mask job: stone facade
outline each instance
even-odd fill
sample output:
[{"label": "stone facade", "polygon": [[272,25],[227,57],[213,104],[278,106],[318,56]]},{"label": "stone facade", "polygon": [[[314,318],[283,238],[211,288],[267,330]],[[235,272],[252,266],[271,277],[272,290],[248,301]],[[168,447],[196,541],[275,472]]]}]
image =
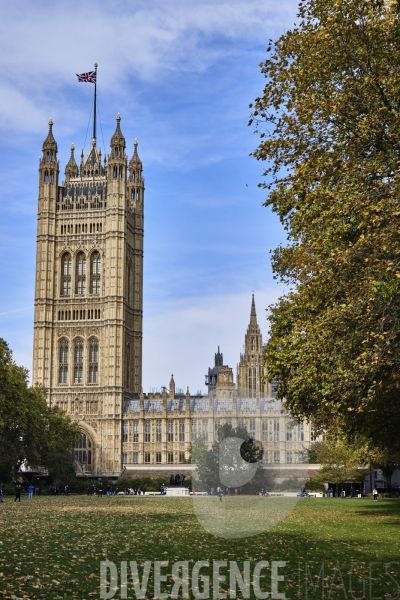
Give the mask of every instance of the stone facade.
[{"label": "stone facade", "polygon": [[85,160],[82,152],[80,168],[75,162],[73,146],[65,172],[65,181],[59,185],[59,162],[51,121],[39,166],[39,188],[33,362],[33,382],[47,386],[49,404],[60,406],[80,423],[82,434],[77,454],[84,470],[96,473],[119,473],[121,469],[122,416],[124,399],[138,397],[141,390],[142,354],[143,236],[144,181],[136,141],[129,165],[118,114],[116,130],[111,140],[111,153],[103,161],[95,139]]},{"label": "stone facade", "polygon": [[[173,472],[180,466],[178,470],[185,471],[189,468],[182,463],[189,457],[190,443],[201,435],[210,447],[218,435],[218,430],[227,421],[234,427],[243,424],[252,437],[262,443],[263,449],[264,466],[278,481],[305,472],[301,454],[314,438],[312,428],[306,423],[295,423],[290,415],[283,408],[281,402],[274,397],[274,388],[264,380],[265,368],[262,363],[263,342],[256,316],[255,303],[253,295],[249,325],[245,338],[245,351],[240,357],[238,368],[238,380],[245,383],[240,386],[235,386],[232,368],[223,364],[223,356],[219,349],[215,356],[215,366],[209,369],[205,380],[210,390],[206,396],[176,393],[175,382],[172,375],[169,387],[156,394],[141,394],[139,399],[126,402],[124,408],[122,453],[124,466],[128,470],[137,473],[141,471],[153,470]],[[245,386],[248,380],[255,382],[250,390]]]},{"label": "stone facade", "polygon": [[215,356],[215,365],[207,374],[208,395],[203,396],[177,392],[173,376],[168,387],[158,393],[142,394],[143,234],[144,181],[136,141],[129,164],[118,114],[116,130],[110,141],[111,153],[103,159],[94,139],[87,157],[82,154],[79,168],[75,160],[73,146],[63,182],[59,183],[59,164],[51,120],[39,165],[39,184],[33,370],[33,383],[43,384],[48,390],[48,403],[61,407],[79,423],[81,434],[76,450],[77,463],[83,473],[95,475],[119,475],[123,469],[140,470],[184,470],[192,440],[201,435],[210,446],[223,423],[244,424],[252,437],[263,443],[265,467],[285,463],[291,470],[301,459],[301,450],[310,443],[312,433],[307,423],[295,424],[275,398],[273,387],[265,380],[266,372],[262,361],[263,343],[257,319],[253,295],[244,353],[240,356],[235,387],[232,369],[224,364],[220,350]]}]

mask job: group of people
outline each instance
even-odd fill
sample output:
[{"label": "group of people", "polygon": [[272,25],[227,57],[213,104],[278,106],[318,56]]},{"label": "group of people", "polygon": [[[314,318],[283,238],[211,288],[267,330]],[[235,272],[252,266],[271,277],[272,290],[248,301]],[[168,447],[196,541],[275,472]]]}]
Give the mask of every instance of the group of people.
[{"label": "group of people", "polygon": [[[208,491],[207,489],[208,495],[212,496],[216,495],[220,496],[220,498],[225,495],[229,496],[232,495],[232,491],[228,486],[224,489],[219,486],[216,488],[216,491],[214,487],[208,487]],[[234,495],[238,495],[239,491],[238,488],[234,488],[233,493],[234,491]]]},{"label": "group of people", "polygon": [[[103,485],[100,481],[98,487],[94,485],[89,485],[86,492],[88,497],[89,496],[95,496],[102,497],[103,495]],[[113,488],[115,487],[111,485],[107,485],[106,488],[106,494],[108,497],[112,495],[116,495],[120,492],[118,492],[118,488]]]},{"label": "group of people", "polygon": [[125,488],[123,493],[125,494],[123,495],[145,495],[146,490],[143,486],[143,488],[138,487],[137,489],[129,488]]},{"label": "group of people", "polygon": [[[60,489],[58,485],[54,485],[50,487],[50,492],[52,496],[58,496],[60,491]],[[66,485],[63,488],[63,494],[64,496],[68,496],[69,494],[69,487],[70,486]]]}]

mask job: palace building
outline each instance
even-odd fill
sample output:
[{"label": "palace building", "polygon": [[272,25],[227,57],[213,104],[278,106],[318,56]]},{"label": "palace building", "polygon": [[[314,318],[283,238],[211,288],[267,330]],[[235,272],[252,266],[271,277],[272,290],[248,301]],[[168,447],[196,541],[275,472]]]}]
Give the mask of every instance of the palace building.
[{"label": "palace building", "polygon": [[173,375],[168,387],[157,393],[143,394],[142,383],[143,254],[144,182],[136,139],[132,156],[128,157],[118,114],[116,129],[111,139],[109,155],[103,157],[94,137],[88,156],[81,155],[79,167],[75,159],[73,145],[62,183],[52,120],[43,147],[39,167],[39,184],[33,362],[33,383],[40,383],[48,389],[48,402],[61,408],[78,422],[81,432],[76,449],[76,460],[80,471],[85,474],[117,476],[124,470],[179,469],[189,456],[190,443],[200,435],[209,445],[217,438],[219,427],[226,421],[233,425],[244,424],[252,437],[262,442],[265,464],[301,464],[301,452],[314,438],[310,426],[305,423],[295,423],[275,397],[273,386],[266,379],[266,371],[262,360],[263,344],[253,295],[244,351],[240,356],[235,386],[231,367],[223,365],[223,355],[219,350],[206,378],[207,395],[193,395],[176,390]]}]

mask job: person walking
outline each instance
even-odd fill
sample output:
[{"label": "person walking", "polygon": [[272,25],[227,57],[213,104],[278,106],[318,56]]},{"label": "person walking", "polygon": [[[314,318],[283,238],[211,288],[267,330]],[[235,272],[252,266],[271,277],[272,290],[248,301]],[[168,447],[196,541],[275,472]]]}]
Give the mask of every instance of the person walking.
[{"label": "person walking", "polygon": [[220,502],[222,502],[222,498],[223,494],[222,488],[218,487],[217,490],[217,491],[219,498]]},{"label": "person walking", "polygon": [[0,487],[0,503],[3,503],[3,490],[1,486]]},{"label": "person walking", "polygon": [[21,486],[18,482],[15,487],[15,498],[14,502],[17,502],[17,499],[20,503],[21,501]]},{"label": "person walking", "polygon": [[377,501],[378,497],[378,492],[376,488],[374,488],[373,491],[373,497],[374,501]]},{"label": "person walking", "polygon": [[34,488],[34,487],[31,483],[28,488],[28,499],[32,499],[33,498]]}]

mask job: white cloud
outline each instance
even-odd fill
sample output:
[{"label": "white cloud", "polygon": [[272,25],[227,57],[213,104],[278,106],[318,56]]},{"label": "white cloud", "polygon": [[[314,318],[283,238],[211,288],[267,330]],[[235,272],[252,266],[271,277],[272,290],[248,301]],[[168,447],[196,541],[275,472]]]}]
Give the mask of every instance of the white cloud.
[{"label": "white cloud", "polygon": [[[143,388],[146,393],[153,387],[167,386],[172,372],[177,386],[185,389],[188,384],[192,393],[201,388],[205,392],[204,375],[214,362],[214,353],[219,345],[224,355],[224,363],[233,368],[236,381],[236,366],[239,361],[239,355],[243,348],[244,338],[250,318],[251,290],[247,293],[228,294],[171,301],[145,307],[143,346]],[[258,323],[265,340],[268,326],[265,309],[276,300],[283,290],[276,287],[255,292],[255,297]]]},{"label": "white cloud", "polygon": [[[112,2],[104,3],[63,1],[55,3],[42,2],[24,3],[23,13],[20,4],[10,4],[2,10],[2,19],[0,25],[0,71],[3,83],[0,92],[0,127],[10,123],[14,127],[37,127],[56,98],[58,104],[63,103],[68,95],[66,87],[76,83],[71,69],[81,72],[91,69],[95,60],[99,63],[102,85],[115,94],[119,94],[127,80],[133,77],[143,81],[164,79],[172,71],[201,71],[228,53],[235,52],[235,44],[224,45],[224,40],[266,43],[271,28],[281,28],[292,24],[297,2],[292,1],[235,0],[217,2],[177,0],[173,2],[139,0],[126,3]],[[218,44],[210,43],[210,38],[218,37]]]}]

